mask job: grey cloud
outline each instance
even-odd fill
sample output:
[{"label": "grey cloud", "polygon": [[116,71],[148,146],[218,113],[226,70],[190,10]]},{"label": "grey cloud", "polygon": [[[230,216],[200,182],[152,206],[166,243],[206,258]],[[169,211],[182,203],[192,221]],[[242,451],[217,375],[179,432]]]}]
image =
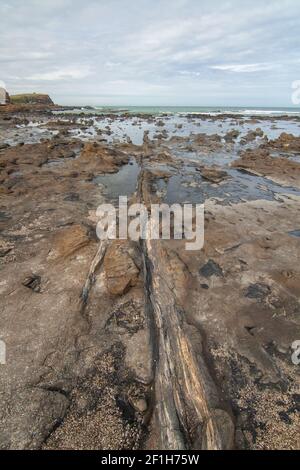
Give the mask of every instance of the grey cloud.
[{"label": "grey cloud", "polygon": [[140,0],[136,3],[129,0],[45,0],[41,1],[35,0],[0,0],[0,77],[12,92],[32,90],[49,92],[57,102],[67,103],[116,104],[133,104],[258,105],[269,104],[290,106],[290,88],[293,81],[300,78],[299,0],[234,1],[170,0]]}]

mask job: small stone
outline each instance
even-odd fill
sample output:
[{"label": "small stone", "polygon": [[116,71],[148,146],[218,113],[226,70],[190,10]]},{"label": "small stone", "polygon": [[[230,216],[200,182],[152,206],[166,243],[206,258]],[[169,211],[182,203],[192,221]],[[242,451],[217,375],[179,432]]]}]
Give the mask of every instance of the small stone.
[{"label": "small stone", "polygon": [[277,349],[280,354],[287,354],[289,352],[289,348],[285,347],[281,345],[277,345]]},{"label": "small stone", "polygon": [[221,267],[216,263],[212,260],[209,260],[199,271],[201,275],[207,278],[214,276],[214,275],[218,277],[223,277],[223,272]]},{"label": "small stone", "polygon": [[257,284],[251,284],[247,289],[245,295],[246,297],[251,299],[255,299],[261,302],[270,294],[271,290],[269,286],[265,284],[259,283],[255,283]]},{"label": "small stone", "polygon": [[203,178],[208,181],[215,184],[218,184],[224,180],[229,176],[226,171],[221,170],[217,168],[209,167],[211,168],[203,168],[199,170]]},{"label": "small stone", "polygon": [[64,199],[66,201],[75,202],[79,201],[79,194],[77,193],[71,193],[67,195]]},{"label": "small stone", "polygon": [[146,400],[142,398],[131,398],[131,403],[135,410],[141,413],[145,413],[147,410],[148,406]]},{"label": "small stone", "polygon": [[286,424],[291,425],[292,423],[292,421],[290,417],[287,412],[282,411],[278,413],[279,416],[281,421],[285,422]]},{"label": "small stone", "polygon": [[28,288],[32,290],[37,293],[39,293],[41,289],[41,277],[37,275],[33,275],[28,277],[22,282],[22,284],[23,286]]}]

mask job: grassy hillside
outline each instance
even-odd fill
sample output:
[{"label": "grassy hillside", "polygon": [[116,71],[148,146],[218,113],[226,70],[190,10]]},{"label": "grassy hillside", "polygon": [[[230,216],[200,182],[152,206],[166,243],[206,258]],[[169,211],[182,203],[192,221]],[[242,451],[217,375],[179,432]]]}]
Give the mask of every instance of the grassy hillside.
[{"label": "grassy hillside", "polygon": [[53,104],[53,102],[49,96],[49,95],[44,94],[33,93],[29,94],[23,94],[11,95],[10,98],[11,103],[16,105],[23,104]]}]

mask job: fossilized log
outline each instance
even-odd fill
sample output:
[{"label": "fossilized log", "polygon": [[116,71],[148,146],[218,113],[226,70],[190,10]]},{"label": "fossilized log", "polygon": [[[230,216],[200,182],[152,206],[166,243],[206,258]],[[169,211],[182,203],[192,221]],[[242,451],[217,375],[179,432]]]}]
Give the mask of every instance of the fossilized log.
[{"label": "fossilized log", "polygon": [[[184,308],[178,303],[176,289],[172,280],[171,268],[168,264],[168,248],[164,246],[162,241],[149,239],[142,242],[142,248],[145,260],[147,295],[152,308],[156,333],[156,343],[153,348],[157,351],[155,377],[155,398],[154,419],[158,428],[159,440],[158,446],[162,449],[172,450],[181,449],[227,449],[233,446],[234,425],[230,414],[221,407],[221,401],[214,383],[209,373],[201,352],[193,343],[191,337],[191,331],[192,327],[187,324]],[[151,201],[151,174],[143,170],[140,175],[138,189],[138,198],[148,206]],[[202,334],[197,329],[197,335]],[[182,270],[186,269],[182,263]]]}]

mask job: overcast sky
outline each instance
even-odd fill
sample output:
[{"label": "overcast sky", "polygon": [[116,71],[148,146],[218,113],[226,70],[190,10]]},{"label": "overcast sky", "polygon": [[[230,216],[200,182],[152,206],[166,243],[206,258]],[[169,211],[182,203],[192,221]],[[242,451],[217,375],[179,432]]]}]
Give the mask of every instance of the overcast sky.
[{"label": "overcast sky", "polygon": [[49,93],[58,104],[124,105],[184,105],[223,106],[227,105],[264,106],[291,106],[292,81],[300,80],[300,0],[105,0],[0,0],[0,79],[5,82],[10,93],[35,91]]}]

